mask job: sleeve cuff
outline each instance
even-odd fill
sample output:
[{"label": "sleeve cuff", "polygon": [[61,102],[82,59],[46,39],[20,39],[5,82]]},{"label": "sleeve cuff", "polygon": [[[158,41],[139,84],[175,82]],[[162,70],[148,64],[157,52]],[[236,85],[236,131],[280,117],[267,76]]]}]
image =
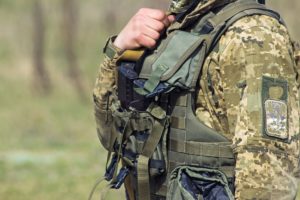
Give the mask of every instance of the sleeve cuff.
[{"label": "sleeve cuff", "polygon": [[108,58],[113,59],[122,55],[124,51],[124,50],[121,49],[115,46],[113,43],[117,36],[112,36],[108,38],[105,46],[103,49],[103,52]]}]

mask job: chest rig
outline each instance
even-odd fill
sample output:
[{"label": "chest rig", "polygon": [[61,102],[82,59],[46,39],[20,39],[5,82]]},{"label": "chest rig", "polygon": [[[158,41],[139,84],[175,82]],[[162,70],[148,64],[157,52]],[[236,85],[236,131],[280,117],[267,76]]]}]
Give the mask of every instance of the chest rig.
[{"label": "chest rig", "polygon": [[[240,0],[225,6],[207,14],[190,20],[186,26],[179,23],[173,25],[155,49],[145,53],[144,57],[137,62],[121,62],[119,66],[117,99],[113,103],[111,107],[114,123],[111,134],[115,136],[111,142],[113,151],[109,153],[108,159],[110,163],[107,167],[105,178],[109,181],[112,188],[119,188],[125,181],[128,200],[135,200],[165,199],[168,192],[168,183],[173,176],[173,172],[181,166],[188,166],[218,171],[226,177],[225,184],[234,194],[234,174],[235,160],[230,141],[222,135],[200,122],[195,115],[195,96],[198,79],[201,75],[201,69],[208,54],[215,49],[220,38],[233,23],[246,16],[257,15],[268,15],[281,21],[280,15],[253,1]],[[233,199],[232,195],[228,195],[228,199]],[[118,170],[119,163],[123,166]]]}]

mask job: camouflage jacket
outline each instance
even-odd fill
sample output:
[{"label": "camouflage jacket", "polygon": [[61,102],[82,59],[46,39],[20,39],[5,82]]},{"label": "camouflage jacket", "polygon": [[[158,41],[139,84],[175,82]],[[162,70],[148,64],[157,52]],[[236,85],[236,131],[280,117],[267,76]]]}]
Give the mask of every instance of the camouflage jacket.
[{"label": "camouflage jacket", "polygon": [[[266,16],[255,16],[243,18],[231,26],[219,42],[218,49],[214,50],[206,59],[200,81],[200,87],[197,100],[196,113],[199,119],[232,140],[232,144],[236,157],[236,184],[235,199],[294,199],[297,189],[297,181],[295,177],[298,169],[299,155],[299,86],[296,80],[296,66],[294,54],[294,48],[286,28],[274,19]],[[95,108],[98,133],[104,146],[108,148],[109,135],[105,135],[110,127],[111,118],[109,107],[112,98],[111,94],[116,88],[116,59],[110,60],[106,57],[100,68],[94,91]]]}]

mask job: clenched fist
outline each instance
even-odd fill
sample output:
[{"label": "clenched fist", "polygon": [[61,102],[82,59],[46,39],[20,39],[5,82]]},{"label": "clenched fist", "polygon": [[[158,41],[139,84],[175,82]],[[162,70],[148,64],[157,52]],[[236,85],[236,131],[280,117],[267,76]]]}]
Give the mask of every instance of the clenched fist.
[{"label": "clenched fist", "polygon": [[114,45],[121,49],[126,50],[131,50],[136,49],[142,47],[151,48],[156,45],[156,41],[160,38],[161,32],[171,24],[176,18],[172,15],[167,16],[163,11],[155,9],[142,8],[132,17],[128,23],[119,34],[115,40]]}]

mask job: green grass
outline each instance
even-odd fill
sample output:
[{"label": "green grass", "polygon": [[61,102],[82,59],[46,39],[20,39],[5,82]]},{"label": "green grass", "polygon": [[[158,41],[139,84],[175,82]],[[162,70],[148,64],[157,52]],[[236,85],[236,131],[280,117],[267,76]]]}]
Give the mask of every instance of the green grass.
[{"label": "green grass", "polygon": [[[48,96],[40,96],[28,89],[30,86],[21,82],[25,80],[17,80],[5,79],[1,77],[0,93],[10,95],[2,95],[0,101],[0,125],[1,129],[0,134],[0,139],[1,143],[0,148],[0,195],[1,199],[17,200],[18,199],[30,200],[41,199],[87,199],[89,192],[92,187],[95,180],[103,174],[106,156],[105,152],[100,146],[96,134],[92,106],[92,102],[83,102],[77,99],[74,90],[67,91],[68,88],[56,89],[52,95]],[[115,196],[120,197],[120,192],[112,192],[110,199],[120,199]]]},{"label": "green grass", "polygon": [[[91,98],[84,102],[80,100],[67,74],[67,67],[62,44],[61,29],[61,1],[57,0],[49,1],[43,0],[45,7],[45,13],[47,17],[46,44],[46,66],[50,73],[53,89],[51,95],[39,95],[36,91],[33,83],[31,57],[33,39],[32,34],[32,14],[31,1],[0,0],[0,21],[2,28],[0,32],[0,200],[54,200],[58,199],[69,200],[79,200],[86,199],[96,179],[104,174],[104,166],[106,159],[106,152],[100,145],[96,135],[92,102]],[[106,11],[111,5],[102,0],[89,0],[87,1],[78,1],[80,9],[77,40],[76,45],[77,49],[78,61],[86,87],[87,94],[91,97],[91,91],[101,57],[101,48],[104,44],[105,39],[113,33],[108,33],[104,16]],[[118,30],[137,9],[146,3],[155,7],[151,1],[144,1],[131,0],[122,2],[114,9],[120,9],[117,14],[119,18],[115,28]],[[298,37],[297,19],[290,11],[282,15],[287,17],[293,36]],[[124,191],[110,191],[108,198],[113,200],[124,199]],[[285,9],[282,1],[275,1],[277,8]],[[97,191],[94,199],[99,199],[100,189],[106,187],[103,183]],[[299,8],[300,3],[292,8]]]},{"label": "green grass", "polygon": [[[101,59],[100,48],[109,34],[102,30],[101,18],[102,12],[99,12],[103,3],[96,0],[90,0],[86,2],[78,2],[81,10],[79,14],[78,35],[76,42],[78,61],[86,88],[87,101],[80,100],[67,74],[67,66],[62,44],[61,29],[61,1],[55,0],[53,2],[43,1],[45,6],[45,13],[47,18],[45,63],[50,75],[53,88],[52,93],[48,95],[41,95],[36,90],[37,83],[33,83],[31,54],[32,50],[32,14],[31,2],[24,3],[12,0],[0,0],[0,22],[3,27],[0,32],[0,178],[0,200],[45,200],[52,199],[77,200],[87,199],[90,191],[97,178],[103,175],[106,158],[106,152],[98,141],[93,113],[93,105],[91,97],[91,92],[99,63]],[[124,199],[124,191],[111,191],[107,199]],[[102,183],[96,193],[94,199],[98,199],[101,189],[106,185]]]}]

